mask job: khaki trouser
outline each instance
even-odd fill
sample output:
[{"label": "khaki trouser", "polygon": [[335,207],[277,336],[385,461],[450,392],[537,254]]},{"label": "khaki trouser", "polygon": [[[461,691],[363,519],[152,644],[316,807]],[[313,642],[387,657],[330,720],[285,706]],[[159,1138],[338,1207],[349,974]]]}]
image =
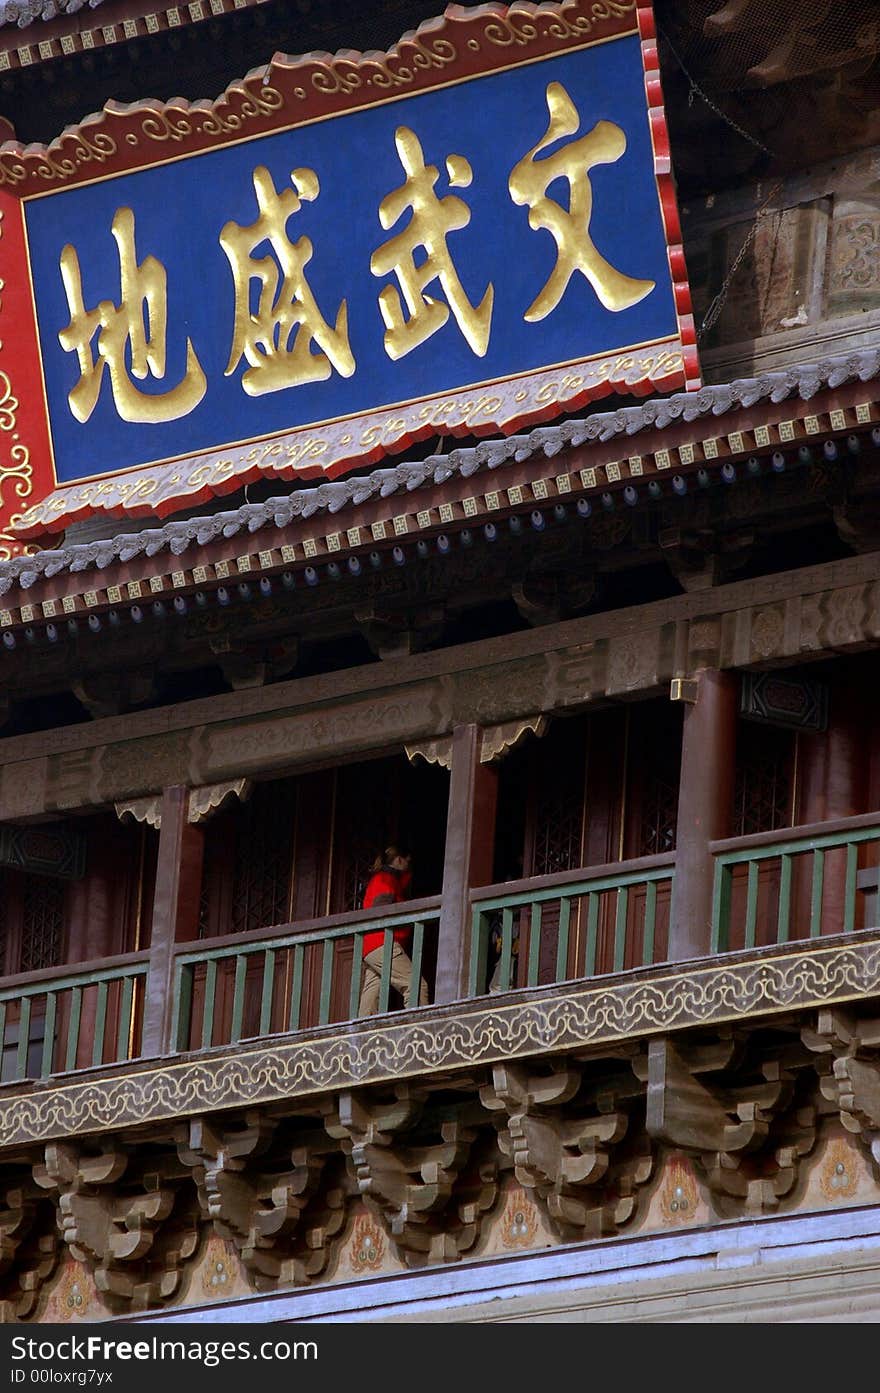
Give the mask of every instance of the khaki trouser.
[{"label": "khaki trouser", "polygon": [[[378,1011],[383,963],[384,947],[379,946],[365,955],[362,965],[362,977],[358,1015],[365,1016],[374,1014]],[[392,946],[390,980],[390,985],[402,993],[407,1004],[412,976],[413,966],[411,959],[400,943],[395,941]],[[428,990],[424,979],[420,977],[419,996],[419,1006],[428,1005]]]}]

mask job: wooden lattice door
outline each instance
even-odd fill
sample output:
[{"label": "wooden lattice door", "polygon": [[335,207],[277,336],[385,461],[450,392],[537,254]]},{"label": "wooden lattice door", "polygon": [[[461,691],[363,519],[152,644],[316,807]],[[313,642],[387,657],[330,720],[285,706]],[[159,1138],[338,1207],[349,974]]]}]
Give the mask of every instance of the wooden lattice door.
[{"label": "wooden lattice door", "polygon": [[[292,779],[258,785],[247,802],[235,805],[206,825],[199,937],[212,937],[263,929],[290,922],[298,784]],[[214,1006],[215,1038],[227,1039],[231,1019],[234,984],[234,959],[222,961],[218,970]],[[261,1003],[262,977],[258,957],[254,957],[246,978],[243,1036],[257,1033]],[[204,1004],[204,969],[197,970],[193,984],[193,1032],[196,1039],[201,1033]]]},{"label": "wooden lattice door", "polygon": [[[628,712],[622,853],[622,859],[627,861],[673,853],[676,846],[683,724],[682,707],[663,699],[635,704]],[[661,961],[666,957],[671,899],[671,883],[661,882],[657,885],[653,945],[644,941],[645,889],[637,888],[629,896],[623,968],[628,969],[641,965],[647,960]],[[611,970],[613,965],[609,941],[602,955],[603,970]]]},{"label": "wooden lattice door", "polygon": [[[737,726],[736,773],[731,832],[732,837],[743,837],[792,825],[795,815],[797,734],[786,728],[741,720]],[[776,942],[780,884],[779,862],[772,858],[760,866],[755,934],[755,945],[762,945]],[[730,950],[746,947],[745,935],[748,865],[734,867],[731,879]],[[795,862],[791,890],[792,919],[795,923],[809,900],[808,866]]]},{"label": "wooden lattice door", "polygon": [[[542,739],[533,743],[528,751],[528,760],[523,875],[528,878],[550,876],[576,868],[584,864],[586,819],[585,788],[588,742],[586,720],[568,720],[555,723]],[[560,903],[550,900],[542,908],[538,977],[539,982],[555,980],[560,912]],[[519,916],[516,985],[527,985],[531,927],[530,913],[524,909]],[[577,922],[571,926],[575,942],[577,937]]]},{"label": "wooden lattice door", "polygon": [[[2,872],[3,930],[4,969],[7,974],[38,972],[61,965],[65,961],[66,938],[66,909],[68,882],[61,879],[12,870]],[[5,1082],[15,1077],[19,1042],[19,1009],[13,1005],[6,1013],[0,1074],[0,1081]],[[37,996],[29,1020],[26,1070],[30,1077],[39,1073],[44,1041],[45,1005]]]}]

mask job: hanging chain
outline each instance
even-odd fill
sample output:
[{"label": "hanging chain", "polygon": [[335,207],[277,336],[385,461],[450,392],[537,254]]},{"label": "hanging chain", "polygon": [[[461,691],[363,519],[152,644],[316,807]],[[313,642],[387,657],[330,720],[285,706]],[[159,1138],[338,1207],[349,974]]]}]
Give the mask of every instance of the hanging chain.
[{"label": "hanging chain", "polygon": [[732,283],[740,266],[754,241],[762,218],[766,216],[768,204],[773,200],[783,187],[782,181],[778,181],[771,189],[763,203],[756,212],[754,220],[744,241],[726,276],[720,289],[708,307],[697,333],[698,344],[714,326],[723,310]]},{"label": "hanging chain", "polygon": [[766,155],[774,158],[774,152],[736,122],[715,103],[693,77],[673,44],[666,30],[659,30],[689,85],[688,100],[688,107],[693,105],[694,97],[698,96],[714,114],[743,139]]},{"label": "hanging chain", "polygon": [[[698,344],[714,326],[722,312],[732,283],[756,236],[761,219],[766,215],[767,206],[776,196],[783,186],[781,181],[775,184],[758,210],[747,235],[720,289],[708,307],[697,333]],[[774,153],[766,145],[737,123],[718,106],[693,77],[672,42],[667,32],[663,29],[662,36],[689,85],[688,96],[688,107],[693,106],[695,96],[699,97],[710,110],[732,130],[748,143],[771,158],[775,158]]]},{"label": "hanging chain", "polygon": [[766,145],[736,122],[717,105],[691,76],[679,59],[680,64],[689,84],[688,105],[692,107],[695,94],[699,97],[710,110],[743,139],[763,153],[773,158],[773,153]]}]

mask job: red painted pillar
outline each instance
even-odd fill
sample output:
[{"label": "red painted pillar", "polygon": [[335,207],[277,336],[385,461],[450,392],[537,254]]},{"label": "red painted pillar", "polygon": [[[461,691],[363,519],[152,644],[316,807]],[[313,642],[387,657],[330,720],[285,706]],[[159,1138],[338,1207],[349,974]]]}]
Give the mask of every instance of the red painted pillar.
[{"label": "red painted pillar", "polygon": [[196,939],[198,931],[203,852],[203,834],[201,828],[188,823],[189,789],[178,785],[165,789],[162,800],[161,822],[150,947],[151,954],[144,1017],[142,1054],[147,1058],[170,1052],[170,1026],[173,1008],[172,991],[173,948],[175,942]]},{"label": "red painted pillar", "polygon": [[685,705],[678,809],[676,867],[670,915],[668,958],[680,961],[708,955],[711,943],[711,916],[714,866],[709,851],[709,842],[730,836],[734,791],[736,732],[739,681],[736,674],[708,669],[696,674],[696,701]]},{"label": "red painted pillar", "polygon": [[492,882],[498,782],[497,767],[480,762],[482,729],[474,724],[456,728],[453,737],[450,792],[449,796],[435,995],[437,1004],[461,1000],[467,992],[467,958],[469,943],[469,890]]},{"label": "red painted pillar", "polygon": [[798,812],[798,822],[811,823],[853,816],[866,810],[870,761],[867,755],[866,731],[871,727],[867,720],[863,692],[849,685],[834,685],[831,695],[828,729],[821,735],[801,735],[799,743],[800,781]]},{"label": "red painted pillar", "polygon": [[[842,681],[833,685],[830,697],[828,729],[820,735],[800,735],[798,753],[800,769],[797,818],[803,824],[836,820],[866,812],[869,805],[870,760],[867,749],[866,732],[871,729],[871,721],[866,707],[865,688],[852,682]],[[842,850],[826,853],[822,909],[822,930],[828,933],[840,932],[843,928],[846,878],[845,855]],[[809,858],[801,858],[806,866]],[[808,912],[804,907],[801,918]],[[796,936],[805,936],[804,930]]]}]

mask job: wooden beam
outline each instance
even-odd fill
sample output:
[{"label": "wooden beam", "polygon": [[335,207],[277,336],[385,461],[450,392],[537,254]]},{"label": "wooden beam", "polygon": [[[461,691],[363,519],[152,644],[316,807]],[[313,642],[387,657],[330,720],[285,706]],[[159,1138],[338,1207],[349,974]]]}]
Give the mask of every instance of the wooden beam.
[{"label": "wooden beam", "polygon": [[739,681],[736,673],[704,670],[697,674],[697,700],[685,706],[678,809],[676,867],[670,915],[668,959],[678,961],[704,956],[710,952],[713,878],[713,862],[708,843],[730,835],[733,809],[737,712]]},{"label": "wooden beam", "polygon": [[[54,744],[72,766],[74,753],[163,735],[212,734],[227,725],[256,720],[267,722],[321,706],[323,715],[361,697],[399,702],[405,688],[439,679],[447,685],[461,677],[475,682],[482,697],[492,669],[498,667],[506,678],[509,663],[548,658],[552,664],[551,674],[540,673],[550,699],[538,707],[524,705],[534,697],[531,691],[525,695],[520,714],[554,710],[556,690],[566,685],[561,666],[572,664],[572,655],[617,638],[631,647],[662,629],[696,622],[700,627],[700,652],[706,648],[706,621],[730,615],[727,627],[734,633],[744,628],[748,640],[750,612],[813,596],[821,609],[852,606],[851,586],[876,585],[880,552],[720,586],[707,592],[688,594],[390,661],[314,676],[288,679],[263,688],[220,694],[66,727]],[[45,754],[46,736],[42,733],[0,737],[0,765],[12,765]],[[825,643],[812,625],[813,643],[793,626],[799,654],[836,653],[849,646],[866,647],[867,632],[835,636],[837,644]],[[717,666],[732,666],[751,661],[751,653],[726,652],[734,646],[720,636],[711,640],[712,648],[724,642],[725,656]],[[776,653],[767,651],[766,614],[762,634],[761,661],[772,661]],[[655,682],[629,681],[626,692],[657,686]],[[794,656],[780,643],[780,658]],[[877,629],[873,611],[863,617]],[[157,784],[143,781],[153,792]],[[274,748],[271,761],[279,762]]]},{"label": "wooden beam", "polygon": [[766,666],[876,646],[880,625],[880,594],[876,582],[880,557],[876,553],[842,560],[430,653],[99,720],[54,731],[0,738],[0,820],[13,821],[144,796],[185,780],[202,786],[240,777],[305,771],[448,734],[459,723],[500,724],[534,714],[581,710],[604,701],[658,692],[674,677],[687,677],[700,668],[733,669],[759,661]]},{"label": "wooden beam", "polygon": [[152,1057],[170,1052],[170,1026],[173,1004],[173,950],[175,942],[194,940],[198,933],[204,840],[203,829],[188,822],[189,789],[182,784],[165,788],[162,800],[162,812],[150,946],[150,965],[147,983],[143,1036],[143,1056]]},{"label": "wooden beam", "polygon": [[451,775],[445,851],[436,984],[434,1001],[438,1004],[461,1000],[466,994],[467,952],[469,937],[469,892],[471,888],[492,883],[498,782],[497,765],[481,764],[482,729],[473,723],[455,728],[453,736]]}]

